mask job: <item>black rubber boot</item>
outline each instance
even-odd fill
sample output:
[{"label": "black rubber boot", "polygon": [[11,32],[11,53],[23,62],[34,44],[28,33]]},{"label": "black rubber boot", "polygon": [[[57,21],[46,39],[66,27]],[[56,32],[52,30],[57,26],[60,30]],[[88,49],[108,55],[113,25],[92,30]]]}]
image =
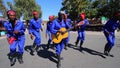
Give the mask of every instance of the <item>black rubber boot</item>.
[{"label": "black rubber boot", "polygon": [[113,57],[115,56],[111,54],[110,53],[110,52],[112,48],[113,47],[109,46],[108,51],[108,56]]},{"label": "black rubber boot", "polygon": [[112,47],[110,45],[108,48],[108,53],[111,51]]},{"label": "black rubber boot", "polygon": [[21,64],[23,64],[23,54],[18,54],[18,62]]},{"label": "black rubber boot", "polygon": [[75,46],[76,48],[79,42],[78,38],[75,43]]},{"label": "black rubber boot", "polygon": [[108,52],[109,46],[110,45],[106,44],[104,50],[104,55],[108,56]]},{"label": "black rubber boot", "polygon": [[64,49],[67,50],[67,48],[68,44],[66,42],[65,45]]},{"label": "black rubber boot", "polygon": [[50,43],[49,41],[47,45],[47,51],[49,49]]},{"label": "black rubber boot", "polygon": [[82,49],[83,41],[81,41],[80,43],[79,50],[80,48],[80,52],[82,52],[83,48]]},{"label": "black rubber boot", "polygon": [[54,51],[55,49],[55,43],[53,43],[52,48]]},{"label": "black rubber boot", "polygon": [[34,42],[32,47],[31,45],[32,52],[34,52],[36,47],[36,44]]},{"label": "black rubber boot", "polygon": [[82,49],[83,41],[81,41],[80,44],[80,49]]},{"label": "black rubber boot", "polygon": [[10,65],[13,66],[15,64],[16,60],[16,53],[11,55],[10,56]]},{"label": "black rubber boot", "polygon": [[40,46],[38,46],[35,48],[36,52],[40,52],[39,51]]},{"label": "black rubber boot", "polygon": [[36,44],[34,42],[32,46],[31,45],[31,50],[30,54],[33,56],[34,56],[35,48],[36,48]]},{"label": "black rubber boot", "polygon": [[58,63],[57,64],[57,68],[61,68],[61,62],[60,55],[57,55]]}]

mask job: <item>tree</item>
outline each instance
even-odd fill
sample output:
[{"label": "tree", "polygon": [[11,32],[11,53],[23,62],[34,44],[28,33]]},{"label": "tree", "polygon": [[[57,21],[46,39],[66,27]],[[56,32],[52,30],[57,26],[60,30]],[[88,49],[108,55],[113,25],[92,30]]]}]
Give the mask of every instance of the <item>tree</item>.
[{"label": "tree", "polygon": [[83,12],[87,13],[87,17],[90,18],[96,17],[105,16],[109,18],[111,18],[115,12],[120,11],[120,0],[63,0],[62,5],[64,6],[60,9],[66,11],[71,17],[72,19],[76,19],[79,13]]},{"label": "tree", "polygon": [[88,0],[63,0],[62,5],[64,6],[60,9],[63,10],[69,14],[69,15],[72,20],[76,20],[78,16],[81,12],[86,12],[87,4],[88,4]]},{"label": "tree", "polygon": [[14,9],[17,13],[17,17],[20,18],[22,15],[23,17],[23,19],[28,20],[31,18],[32,18],[32,12],[35,10],[37,10],[39,13],[40,18],[42,15],[41,7],[36,3],[36,0],[14,0],[14,4],[11,4],[11,2],[8,2],[8,4],[10,7],[10,9]]},{"label": "tree", "polygon": [[94,16],[96,17],[101,16],[105,16],[109,18],[111,18],[115,12],[120,11],[120,0],[93,0],[95,1],[92,0],[91,3],[92,1],[92,5],[90,11],[92,9],[96,9],[96,12]]},{"label": "tree", "polygon": [[99,10],[100,13],[99,14],[106,16],[109,18],[111,18],[115,12],[120,11],[120,0],[106,0],[106,4],[102,6]]},{"label": "tree", "polygon": [[7,8],[4,6],[3,1],[4,0],[0,0],[0,12],[2,12],[3,16],[6,17],[6,14]]}]

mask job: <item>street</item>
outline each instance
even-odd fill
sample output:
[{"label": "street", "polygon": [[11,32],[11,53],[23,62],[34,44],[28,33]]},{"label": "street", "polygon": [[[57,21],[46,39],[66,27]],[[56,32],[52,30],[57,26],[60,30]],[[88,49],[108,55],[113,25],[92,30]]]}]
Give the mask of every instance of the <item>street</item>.
[{"label": "street", "polygon": [[[70,35],[71,33],[70,38],[71,36],[70,43],[68,49],[69,50],[63,50],[62,54],[61,55],[63,58],[63,60],[61,60],[61,68],[119,68],[120,66],[120,36],[120,32],[116,32],[116,41],[115,45],[111,51],[111,55],[112,54],[115,56],[113,57],[103,55],[104,47],[107,41],[106,40],[102,32],[98,32],[86,31],[86,36],[85,41],[83,45],[83,49],[82,53],[79,49],[79,46],[78,48],[74,48],[70,47],[73,46],[75,41],[76,41],[77,36],[77,32],[71,32]],[[25,49],[24,52],[23,58],[24,62],[23,64],[19,64],[17,60],[15,64],[15,65],[11,67],[10,64],[10,62],[7,55],[9,52],[9,46],[5,37],[1,38],[0,39],[0,68],[57,68],[56,65],[57,60],[54,55],[55,52],[56,51],[51,48],[47,51],[45,48],[45,47],[47,43],[47,39],[45,37],[45,26],[43,32],[41,32],[41,43],[42,47],[38,53],[36,53],[36,51],[34,56],[30,54],[30,48],[33,42],[33,39],[32,41],[27,33],[26,34],[26,40],[24,48]]]}]

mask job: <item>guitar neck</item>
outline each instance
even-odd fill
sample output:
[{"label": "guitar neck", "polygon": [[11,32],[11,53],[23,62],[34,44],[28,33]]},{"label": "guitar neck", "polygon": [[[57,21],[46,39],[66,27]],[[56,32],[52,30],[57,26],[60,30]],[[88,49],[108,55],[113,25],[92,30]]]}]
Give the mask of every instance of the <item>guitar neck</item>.
[{"label": "guitar neck", "polygon": [[69,31],[70,31],[76,27],[80,26],[84,24],[84,21],[80,21],[80,22],[76,24],[70,28],[65,31],[64,33],[68,32]]},{"label": "guitar neck", "polygon": [[70,28],[63,32],[65,33],[70,31],[76,27],[74,26]]}]

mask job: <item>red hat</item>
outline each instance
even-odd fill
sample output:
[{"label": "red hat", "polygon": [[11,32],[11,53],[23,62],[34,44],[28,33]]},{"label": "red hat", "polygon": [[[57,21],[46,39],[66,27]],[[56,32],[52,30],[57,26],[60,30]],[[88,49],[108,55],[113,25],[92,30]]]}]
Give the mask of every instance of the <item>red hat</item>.
[{"label": "red hat", "polygon": [[36,11],[35,11],[31,14],[36,15],[40,14]]},{"label": "red hat", "polygon": [[8,10],[7,13],[7,15],[16,15],[16,12],[13,10]]},{"label": "red hat", "polygon": [[81,13],[80,16],[84,21],[86,14],[85,13]]},{"label": "red hat", "polygon": [[50,18],[48,19],[54,19],[55,18],[54,15],[52,15],[48,17]]},{"label": "red hat", "polygon": [[120,16],[120,11],[119,11],[114,14],[116,17]]}]

